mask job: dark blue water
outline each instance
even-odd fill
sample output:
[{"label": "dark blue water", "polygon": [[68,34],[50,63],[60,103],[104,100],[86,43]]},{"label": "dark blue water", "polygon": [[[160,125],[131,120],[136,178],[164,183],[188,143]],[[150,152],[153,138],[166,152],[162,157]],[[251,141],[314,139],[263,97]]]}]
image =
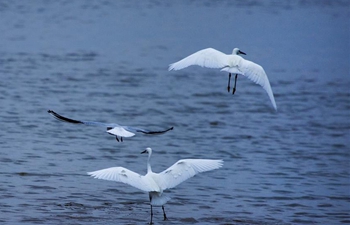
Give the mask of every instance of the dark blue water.
[{"label": "dark blue water", "polygon": [[[223,159],[226,165],[221,169],[199,175],[166,192],[173,198],[165,206],[169,221],[162,222],[161,208],[155,208],[155,224],[350,224],[350,140],[349,3],[345,1],[177,1],[173,2],[161,1],[63,1],[0,1],[0,102],[1,108],[0,153],[0,223],[5,224],[146,224],[149,220],[148,194],[123,184],[93,179],[87,176],[86,172],[114,166],[122,166],[142,174],[146,174],[146,156],[138,154],[146,147],[153,147],[152,169],[157,173],[183,158],[202,158]],[[235,46],[248,54],[244,57],[262,65],[269,77],[279,111],[275,113],[263,88],[240,76],[235,96],[226,92],[227,74],[214,70],[192,67],[176,72],[167,72],[167,65],[208,46],[229,54]],[[138,135],[119,144],[102,129],[68,124],[56,121],[46,112],[49,108],[72,118],[116,123],[156,129],[174,126],[174,130],[164,135],[151,137]]]}]

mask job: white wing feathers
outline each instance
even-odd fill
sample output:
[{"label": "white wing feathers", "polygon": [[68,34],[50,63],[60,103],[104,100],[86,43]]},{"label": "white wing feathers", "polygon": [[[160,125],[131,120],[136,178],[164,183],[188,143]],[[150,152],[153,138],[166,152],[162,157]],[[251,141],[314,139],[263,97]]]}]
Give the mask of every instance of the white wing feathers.
[{"label": "white wing feathers", "polygon": [[172,188],[176,186],[199,173],[208,171],[220,168],[223,164],[222,160],[198,159],[184,159],[180,160],[170,167],[164,171],[158,174],[155,174],[154,177],[155,180],[162,190]]},{"label": "white wing feathers", "polygon": [[227,55],[219,51],[212,48],[208,48],[199,51],[179,61],[169,65],[169,70],[179,70],[187,67],[193,65],[197,65],[202,67],[213,68],[221,68],[221,71],[224,71],[235,74],[240,74],[246,77],[256,83],[262,86],[267,93],[274,108],[277,110],[277,108],[273,93],[267,76],[263,68],[259,65],[248,60],[244,59],[238,55]]},{"label": "white wing feathers", "polygon": [[212,48],[207,48],[194,53],[187,57],[177,62],[173,63],[169,65],[169,71],[174,70],[179,70],[187,67],[193,65],[197,65],[202,67],[213,68],[222,68],[226,66],[228,66],[228,55],[225,54],[219,51]]},{"label": "white wing feathers", "polygon": [[[239,70],[242,71],[242,75],[247,77],[249,79],[263,87],[263,88],[267,93],[273,106],[276,111],[278,109],[277,108],[273,93],[271,87],[269,80],[263,68],[259,65],[255,63],[248,60],[241,60],[239,66]],[[224,70],[225,68],[224,67],[223,71],[227,71],[230,72],[230,68]]]},{"label": "white wing feathers", "polygon": [[121,182],[132,186],[146,192],[155,191],[159,192],[160,191],[159,187],[155,183],[150,180],[146,179],[145,176],[141,176],[141,175],[123,167],[113,167],[109,168],[91,172],[86,173],[94,178],[112,181]]}]

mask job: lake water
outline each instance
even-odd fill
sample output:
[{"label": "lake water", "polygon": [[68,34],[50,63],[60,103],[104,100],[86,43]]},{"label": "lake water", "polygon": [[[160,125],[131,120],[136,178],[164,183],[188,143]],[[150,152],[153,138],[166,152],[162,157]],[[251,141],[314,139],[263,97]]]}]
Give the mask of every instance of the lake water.
[{"label": "lake water", "polygon": [[[147,147],[152,147],[154,152],[151,162],[153,171],[160,172],[181,158],[199,158],[222,159],[226,162],[221,169],[199,175],[166,192],[173,198],[165,206],[169,221],[163,221],[161,207],[155,207],[154,224],[350,224],[350,71],[349,2],[332,0],[276,1],[132,1],[0,1],[0,112],[1,124],[0,135],[1,161],[0,184],[0,223],[6,224],[148,224],[150,211],[147,194],[125,184],[93,179],[86,172],[114,166],[122,166],[142,174],[146,174],[146,156],[138,154]],[[208,46],[229,54],[235,46],[248,54],[244,57],[263,66],[269,77],[278,108],[274,111],[264,90],[242,76],[238,77],[237,90],[234,96],[226,92],[227,74],[214,70],[192,67],[179,71],[167,71],[167,65]],[[92,120],[158,129],[174,126],[174,130],[163,135],[150,137],[138,135],[119,144],[102,129],[68,124],[54,120],[47,112],[48,108],[75,119]]]}]

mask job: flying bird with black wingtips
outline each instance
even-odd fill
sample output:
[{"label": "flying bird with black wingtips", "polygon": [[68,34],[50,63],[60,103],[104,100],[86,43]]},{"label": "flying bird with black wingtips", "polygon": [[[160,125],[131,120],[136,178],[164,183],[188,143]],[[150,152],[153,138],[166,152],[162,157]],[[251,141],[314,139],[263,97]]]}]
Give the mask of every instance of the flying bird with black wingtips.
[{"label": "flying bird with black wingtips", "polygon": [[174,129],[171,127],[165,130],[157,131],[152,131],[135,127],[129,126],[124,126],[114,123],[108,123],[89,121],[77,120],[65,117],[57,113],[52,110],[48,110],[48,113],[58,120],[74,124],[82,124],[96,126],[106,127],[108,133],[114,136],[115,136],[117,141],[123,142],[123,138],[127,137],[131,137],[135,135],[137,133],[141,133],[149,135],[151,135],[162,134]]}]

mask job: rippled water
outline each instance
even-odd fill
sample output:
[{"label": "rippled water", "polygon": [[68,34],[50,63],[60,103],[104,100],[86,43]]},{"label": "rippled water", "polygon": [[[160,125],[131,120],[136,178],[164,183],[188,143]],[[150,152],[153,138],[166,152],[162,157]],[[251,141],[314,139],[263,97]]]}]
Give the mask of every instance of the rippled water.
[{"label": "rippled water", "polygon": [[[160,172],[181,158],[203,158],[224,159],[226,165],[222,169],[198,175],[175,188],[167,191],[172,198],[165,207],[169,221],[162,221],[161,207],[155,208],[155,224],[350,224],[350,139],[349,5],[347,1],[196,1],[159,2],[155,1],[114,1],[93,2],[63,1],[0,1],[0,113],[1,123],[0,136],[1,160],[0,191],[0,223],[5,224],[146,224],[149,220],[148,195],[124,184],[92,179],[85,172],[113,166],[124,166],[142,174],[146,173],[146,156],[138,154],[148,145],[155,151],[152,159],[153,171]],[[218,71],[193,67],[177,72],[167,72],[167,65],[205,47],[212,47],[228,53],[236,46],[248,54],[244,57],[263,65],[269,77],[279,110],[275,113],[264,90],[243,77],[239,77],[235,96],[226,92],[227,75]],[[102,129],[66,124],[55,120],[47,114],[48,108],[76,119],[97,120],[156,129],[174,126],[174,130],[161,136],[150,137],[138,135],[119,144]]]}]

